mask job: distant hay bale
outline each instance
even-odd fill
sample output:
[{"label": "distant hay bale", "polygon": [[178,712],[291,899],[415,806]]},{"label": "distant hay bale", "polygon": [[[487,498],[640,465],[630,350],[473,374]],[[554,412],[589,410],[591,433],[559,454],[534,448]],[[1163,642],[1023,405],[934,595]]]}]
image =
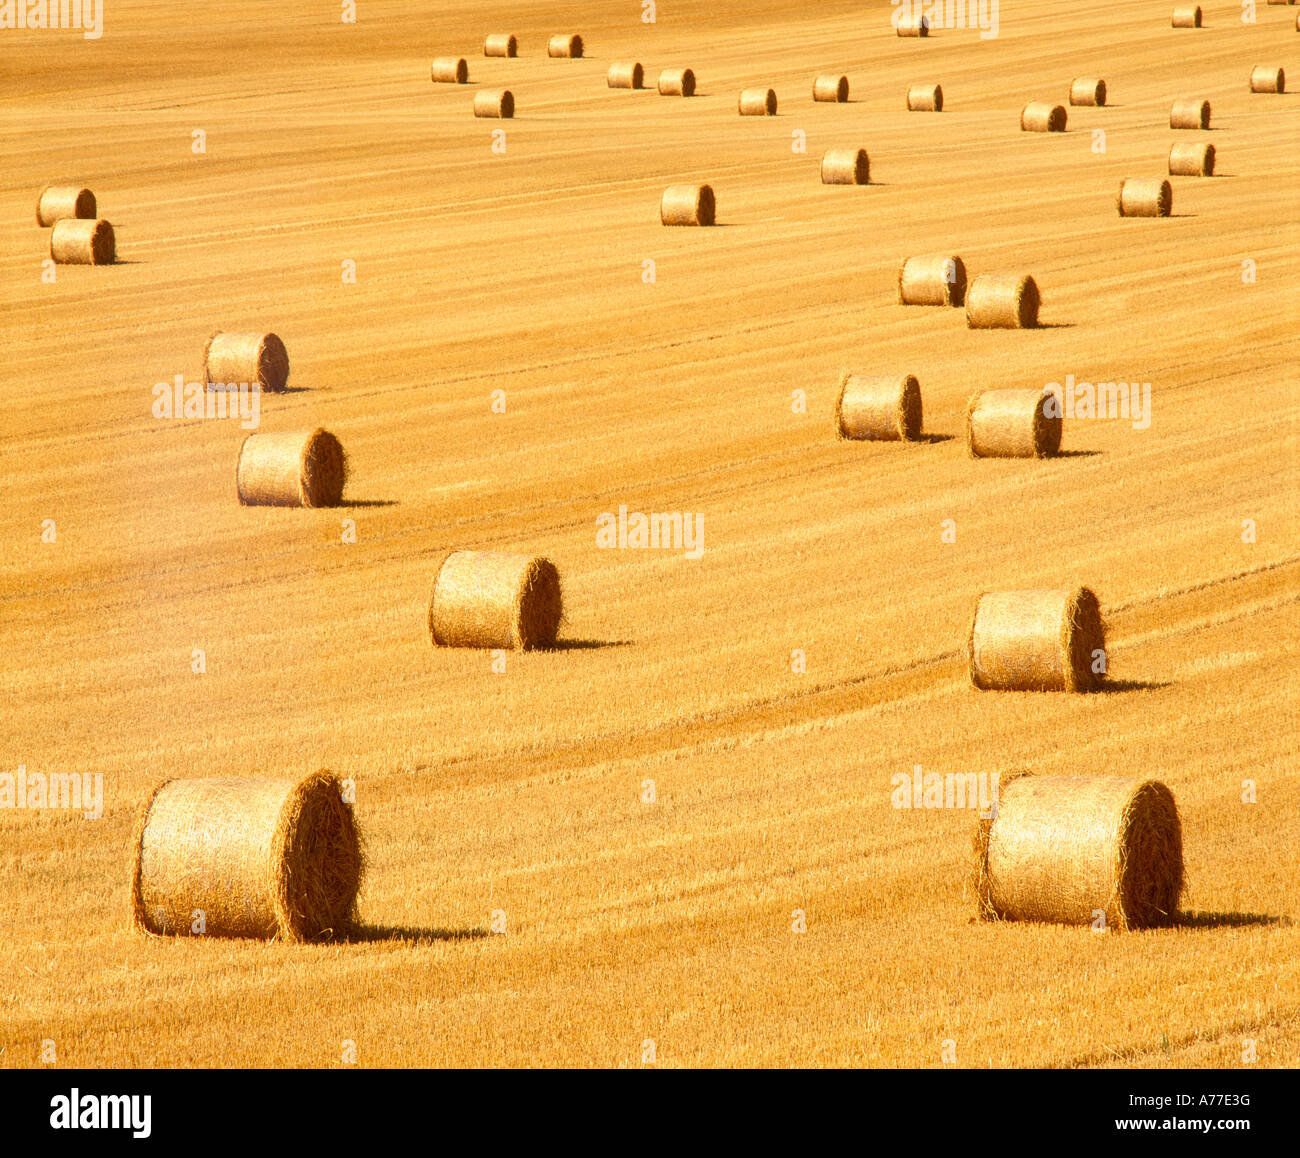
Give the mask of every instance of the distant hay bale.
[{"label": "distant hay bale", "polygon": [[966,313],[968,328],[1032,328],[1036,327],[1040,300],[1039,290],[1033,276],[982,274],[972,280],[966,294]]},{"label": "distant hay bale", "polygon": [[1045,389],[996,389],[980,391],[970,399],[967,410],[966,437],[968,452],[973,457],[1022,458],[1043,458],[1058,454],[1062,437],[1062,418],[1058,409],[1049,415],[1046,403],[1053,395]]},{"label": "distant hay bale", "polygon": [[910,111],[925,111],[940,112],[943,108],[943,95],[941,85],[916,85],[910,86],[907,92],[907,106]]},{"label": "distant hay bale", "polygon": [[905,15],[901,15],[896,25],[896,34],[900,37],[928,37],[930,25],[929,18],[922,14]]},{"label": "distant hay bale", "polygon": [[1182,6],[1174,9],[1172,16],[1172,28],[1202,28],[1202,14],[1200,6]]},{"label": "distant hay bale", "polygon": [[869,159],[867,151],[863,148],[855,149],[830,149],[823,155],[820,172],[821,182],[827,184],[865,185],[869,183]]},{"label": "distant hay bale", "polygon": [[517,56],[517,38],[513,35],[503,34],[488,35],[485,41],[484,50],[485,57],[507,57],[512,58]]},{"label": "distant hay bale", "polygon": [[1075,78],[1071,84],[1069,98],[1071,106],[1092,106],[1101,107],[1106,105],[1107,88],[1104,80],[1095,78]]},{"label": "distant hay bale", "polygon": [[1193,142],[1176,143],[1171,147],[1168,162],[1168,170],[1171,175],[1213,176],[1216,152],[1214,144],[1200,144]]},{"label": "distant hay bale", "polygon": [[1105,632],[1098,599],[1090,589],[1083,587],[1070,590],[1021,590],[986,592],[978,598],[967,641],[968,672],[973,685],[981,690],[1086,692],[1100,687],[1105,675]]},{"label": "distant hay bale", "polygon": [[615,63],[611,65],[607,75],[607,85],[611,88],[640,90],[644,87],[644,69],[638,61],[627,63]]},{"label": "distant hay bale", "polygon": [[435,646],[526,650],[553,645],[564,612],[560,576],[554,564],[545,558],[499,552],[453,551],[443,559],[435,573],[428,614],[430,637]]},{"label": "distant hay bale", "polygon": [[49,227],[62,219],[95,219],[97,215],[97,203],[94,193],[86,188],[75,186],[46,186],[39,192],[36,213],[37,223],[43,227]]},{"label": "distant hay bale", "polygon": [[696,88],[696,78],[692,68],[663,70],[659,74],[657,80],[657,89],[660,95],[672,95],[690,97],[694,95]]},{"label": "distant hay bale", "polygon": [[56,263],[102,265],[113,264],[115,260],[115,235],[112,225],[105,219],[62,218],[54,223],[51,233],[50,255]]},{"label": "distant hay bale", "polygon": [[583,54],[583,38],[579,35],[561,35],[551,36],[548,42],[548,56],[554,58],[581,58]]},{"label": "distant hay bale", "polygon": [[312,508],[337,506],[341,499],[347,472],[346,456],[338,438],[321,428],[310,432],[253,433],[242,444],[237,464],[237,491],[241,505],[299,506]]},{"label": "distant hay bale", "polygon": [[344,802],[340,779],[323,771],[296,782],[288,779],[172,779],[157,786],[142,810],[135,832],[131,897],[133,926],[154,935],[196,935],[196,910],[202,912],[202,935],[221,937],[278,938],[295,943],[345,937],[352,927],[364,863],[361,841],[351,806]]},{"label": "distant hay bale", "polygon": [[1067,124],[1067,112],[1065,107],[1048,102],[1036,101],[1027,104],[1022,111],[1020,122],[1022,131],[1046,132],[1064,132]]},{"label": "distant hay bale", "polygon": [[1172,187],[1166,179],[1137,178],[1121,181],[1117,202],[1118,214],[1123,217],[1169,217],[1172,209]]},{"label": "distant hay bale", "polygon": [[1170,120],[1170,127],[1177,129],[1206,129],[1210,128],[1211,106],[1207,100],[1184,98],[1175,101],[1171,107]]},{"label": "distant hay bale", "polygon": [[962,259],[954,255],[926,255],[906,258],[898,273],[898,299],[901,304],[962,307],[967,293],[967,272]]},{"label": "distant hay bale", "polygon": [[979,818],[974,836],[972,878],[979,919],[1045,922],[1098,927],[1096,913],[1103,913],[1106,927],[1123,931],[1173,925],[1184,886],[1183,841],[1176,801],[1167,786],[1159,781],[1101,775],[1072,776],[1023,774],[1000,777],[993,816]]},{"label": "distant hay bale", "polygon": [[843,103],[847,101],[849,96],[849,84],[847,76],[830,74],[816,76],[812,92],[813,100],[817,102]]},{"label": "distant hay bale", "polygon": [[455,58],[445,57],[434,59],[431,65],[431,80],[434,82],[464,84],[468,82],[468,64],[464,58]]},{"label": "distant hay bale", "polygon": [[752,88],[741,91],[738,107],[740,115],[769,116],[777,115],[777,99],[774,89]]},{"label": "distant hay bale", "polygon": [[661,224],[674,226],[711,226],[715,224],[716,212],[716,202],[713,188],[707,184],[699,186],[685,185],[674,186],[666,189],[661,198]]},{"label": "distant hay bale", "polygon": [[481,91],[474,96],[473,113],[475,117],[508,119],[514,117],[515,103],[511,90],[500,90],[498,91]]},{"label": "distant hay bale", "polygon": [[835,428],[840,439],[861,440],[914,441],[920,438],[922,424],[922,401],[918,381],[915,376],[907,375],[901,377],[875,376],[864,377],[845,373],[840,380],[835,412]]},{"label": "distant hay bale", "polygon": [[289,358],[283,341],[273,333],[223,332],[217,331],[209,337],[203,350],[204,384],[256,384],[263,390],[277,392],[285,390],[290,369]]},{"label": "distant hay bale", "polygon": [[1258,66],[1253,68],[1250,77],[1250,92],[1255,93],[1275,93],[1279,94],[1285,92],[1285,74],[1283,69],[1265,66]]}]

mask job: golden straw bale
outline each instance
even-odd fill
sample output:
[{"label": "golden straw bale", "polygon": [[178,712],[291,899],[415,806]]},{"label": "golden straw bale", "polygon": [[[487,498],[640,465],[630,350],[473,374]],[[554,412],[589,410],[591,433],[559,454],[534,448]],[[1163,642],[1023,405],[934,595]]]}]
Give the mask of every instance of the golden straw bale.
[{"label": "golden straw bale", "polygon": [[661,223],[665,225],[686,226],[711,226],[715,224],[716,214],[716,202],[714,192],[709,184],[699,186],[687,185],[672,186],[666,189],[661,198]]},{"label": "golden straw bale", "polygon": [[1047,405],[1053,395],[1045,389],[996,389],[980,391],[969,400],[967,411],[966,437],[968,451],[972,457],[1048,457],[1058,453],[1061,442],[1063,421],[1058,407]]},{"label": "golden straw bale", "polygon": [[948,306],[959,307],[964,304],[967,291],[967,272],[961,257],[941,254],[910,257],[905,260],[898,273],[898,301],[903,304]]},{"label": "golden straw bale", "polygon": [[839,438],[857,440],[913,441],[920,438],[922,425],[922,401],[918,381],[915,376],[857,376],[846,372],[841,376],[835,411],[835,428]]},{"label": "golden straw bale", "polygon": [[346,457],[338,438],[321,428],[310,432],[258,433],[249,435],[242,444],[237,464],[237,491],[241,505],[328,507],[339,505],[347,474]]},{"label": "golden straw bale", "polygon": [[924,38],[928,37],[930,26],[929,18],[923,14],[902,14],[896,24],[896,34],[900,37]]},{"label": "golden straw bale", "polygon": [[1202,28],[1202,12],[1200,6],[1181,6],[1174,10],[1172,16],[1172,28]]},{"label": "golden straw bale", "polygon": [[429,633],[435,646],[525,650],[552,646],[564,614],[560,575],[555,566],[545,558],[499,552],[455,551],[447,553],[436,570],[428,612]]},{"label": "golden straw bale", "polygon": [[831,74],[824,74],[815,78],[812,93],[814,101],[821,102],[842,103],[847,101],[849,96],[849,84],[847,76]]},{"label": "golden straw bale", "polygon": [[512,58],[517,56],[517,40],[514,35],[504,34],[493,34],[486,37],[483,54],[487,57],[508,57]]},{"label": "golden straw bale", "polygon": [[1170,127],[1177,129],[1206,129],[1210,128],[1211,107],[1209,101],[1187,98],[1183,98],[1175,101],[1171,108],[1170,119]]},{"label": "golden straw bale", "polygon": [[1072,106],[1093,106],[1100,107],[1105,106],[1107,97],[1107,87],[1104,80],[1095,78],[1075,78],[1071,83],[1069,101]]},{"label": "golden straw bale", "polygon": [[741,91],[738,106],[740,115],[773,116],[777,114],[777,99],[774,89],[752,88]]},{"label": "golden straw bale", "polygon": [[464,84],[468,82],[468,64],[464,58],[456,58],[444,57],[434,59],[431,65],[431,80],[434,82]]},{"label": "golden straw bale", "polygon": [[105,219],[62,218],[54,223],[51,233],[50,255],[56,263],[102,265],[113,264],[115,260],[115,235],[112,225]]},{"label": "golden straw bale", "polygon": [[561,35],[551,36],[548,42],[548,56],[554,58],[582,58],[584,49],[583,40],[580,35]]},{"label": "golden straw bale", "polygon": [[264,390],[278,392],[286,388],[290,367],[287,350],[282,340],[273,333],[225,332],[217,331],[210,336],[205,345],[203,357],[203,380],[207,385],[219,384],[232,385],[255,384]]},{"label": "golden straw bale", "polygon": [[1065,107],[1051,102],[1035,101],[1027,104],[1022,111],[1020,122],[1022,131],[1046,132],[1064,132],[1067,124],[1067,112]]},{"label": "golden straw bale", "polygon": [[1201,144],[1193,142],[1174,143],[1170,150],[1168,166],[1170,175],[1213,176],[1216,154],[1215,146],[1211,144]]},{"label": "golden straw bale", "polygon": [[490,91],[485,90],[475,94],[473,105],[473,116],[483,118],[497,118],[508,119],[514,117],[515,103],[512,92],[508,90]]},{"label": "golden straw bale", "polygon": [[910,111],[925,111],[940,112],[943,108],[943,94],[941,86],[936,84],[930,85],[911,85],[907,91],[907,106]]},{"label": "golden straw bale", "polygon": [[696,88],[696,78],[692,68],[663,70],[659,74],[657,80],[657,89],[660,95],[674,95],[686,97],[690,97],[694,95]]},{"label": "golden straw bale", "polygon": [[1117,199],[1118,212],[1121,217],[1170,217],[1172,206],[1172,187],[1168,180],[1152,178],[1125,179],[1121,184]]},{"label": "golden straw bale", "polygon": [[1105,632],[1098,599],[1090,589],[1081,587],[1073,590],[1023,590],[988,592],[979,597],[966,644],[969,676],[976,689],[995,690],[1087,692],[1099,688],[1105,677]]},{"label": "golden straw bale", "polygon": [[981,274],[972,279],[966,294],[966,315],[969,328],[1035,328],[1041,298],[1038,287],[1032,276],[988,274]]},{"label": "golden straw bale", "polygon": [[39,192],[36,214],[38,224],[47,228],[62,219],[95,219],[97,215],[97,202],[92,190],[76,186],[46,186]]},{"label": "golden straw bale", "polygon": [[823,156],[820,169],[821,183],[826,184],[838,184],[865,185],[869,183],[869,158],[866,150],[862,148],[855,149],[830,149]]},{"label": "golden straw bale", "polygon": [[1285,73],[1281,67],[1258,66],[1253,68],[1250,77],[1250,92],[1255,93],[1273,93],[1280,94],[1285,92]]},{"label": "golden straw bale", "polygon": [[631,89],[638,90],[644,88],[644,70],[640,62],[616,63],[610,65],[607,77],[607,84],[609,88]]}]

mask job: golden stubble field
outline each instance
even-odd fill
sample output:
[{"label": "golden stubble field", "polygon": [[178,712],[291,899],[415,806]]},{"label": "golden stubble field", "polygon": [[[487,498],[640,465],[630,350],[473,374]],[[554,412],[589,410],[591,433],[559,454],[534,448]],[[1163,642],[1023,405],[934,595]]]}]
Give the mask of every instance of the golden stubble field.
[{"label": "golden stubble field", "polygon": [[[639,3],[362,4],[352,26],[328,5],[205,4],[200,20],[171,3],[118,0],[94,43],[67,32],[0,32],[0,285],[2,771],[103,773],[103,818],[0,808],[0,1066],[91,1066],[288,1065],[392,1065],[641,1065],[739,1065],[944,1065],[974,1066],[1195,1065],[1300,1064],[1300,894],[1296,304],[1300,299],[1300,95],[1251,95],[1252,65],[1300,69],[1294,9],[1208,3],[1202,31],[1172,31],[1166,3],[1005,3],[996,40],[960,28],[900,40],[884,4],[676,0],[643,25]],[[302,775],[323,766],[353,780],[370,855],[357,942],[318,946],[142,938],[127,927],[131,828],[142,799],[165,776]],[[1180,928],[1135,934],[976,922],[965,878],[973,814],[891,807],[891,775],[928,772],[1116,772],[1165,780],[1182,811],[1189,889]],[[343,510],[241,509],[234,492],[237,422],[154,419],[153,384],[198,377],[204,339],[215,329],[274,329],[289,346],[292,393],[263,398],[261,430],[329,427],[348,448],[353,471]],[[1113,692],[1087,696],[977,693],[966,681],[961,647],[980,590],[1089,583],[1108,614]],[[508,655],[431,649],[424,621],[433,561],[450,545],[548,554],[565,575],[568,618],[560,651]],[[1067,376],[1151,382],[1152,422],[1067,420],[1063,458],[971,461],[962,438],[966,399],[979,387],[1040,386]],[[898,263],[925,252],[958,252],[973,271],[1031,272],[1044,290],[1041,330],[968,331],[961,312],[896,305]],[[840,370],[918,375],[929,443],[838,443],[830,416]],[[36,190],[60,177],[88,184],[118,231],[119,265],[40,273],[49,235],[32,220]],[[1114,195],[1124,176],[1161,176],[1176,137],[1212,139],[1222,177],[1174,179],[1174,218],[1120,219]],[[702,515],[704,553],[597,549],[595,520],[619,507]],[[1066,134],[1020,133],[1018,111],[1030,98],[1064,102],[1072,76],[1105,77],[1113,107],[1072,109]],[[604,71],[618,58],[697,70],[701,95],[689,100],[607,90]],[[664,186],[706,180],[716,188],[721,228],[666,230],[657,221]],[[871,153],[872,187],[824,187],[816,171],[825,148],[861,146]],[[1183,94],[1211,100],[1210,133],[1172,133],[1167,108]],[[471,118],[472,92],[501,83],[516,93],[513,122]],[[738,118],[735,96],[750,84],[777,90],[777,118]],[[903,93],[917,81],[943,84],[942,114],[907,113]],[[430,59],[466,55],[473,85],[431,85]],[[847,73],[850,104],[813,104],[814,74]],[[547,60],[545,37],[573,30],[587,39],[585,60]],[[524,56],[485,61],[480,44],[489,31],[515,31]]]}]

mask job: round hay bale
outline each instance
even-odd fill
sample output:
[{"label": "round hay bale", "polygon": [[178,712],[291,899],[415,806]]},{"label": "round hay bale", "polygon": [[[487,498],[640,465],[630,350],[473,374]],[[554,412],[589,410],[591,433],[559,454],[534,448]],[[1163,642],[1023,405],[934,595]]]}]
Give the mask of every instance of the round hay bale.
[{"label": "round hay bale", "polygon": [[1175,100],[1171,108],[1170,119],[1170,127],[1177,129],[1206,129],[1210,128],[1211,107],[1208,101],[1189,98]]},{"label": "round hay bale", "polygon": [[1168,787],[1159,781],[1099,775],[1077,776],[1020,774],[1000,777],[994,817],[979,819],[974,839],[972,876],[979,918],[1093,925],[1095,912],[1104,912],[1107,926],[1123,931],[1172,925],[1184,887],[1184,868],[1181,825],[1176,802]]},{"label": "round hay bale", "polygon": [[910,111],[923,111],[940,112],[943,108],[943,95],[941,85],[916,85],[910,86],[907,92],[907,106]]},{"label": "round hay bale", "polygon": [[455,58],[445,57],[434,59],[431,65],[431,78],[432,82],[463,84],[468,82],[468,64],[464,58]]},{"label": "round hay bale", "polygon": [[964,304],[967,292],[967,273],[962,259],[954,255],[926,255],[906,258],[898,273],[898,299],[901,304],[951,306],[959,307]]},{"label": "round hay bale", "polygon": [[1098,599],[1090,589],[1082,587],[1071,590],[1023,590],[988,592],[979,597],[969,633],[967,651],[969,675],[974,687],[985,690],[1050,691],[1085,692],[1099,688],[1105,673],[1094,672],[1094,652],[1105,651],[1105,634]]},{"label": "round hay bale", "polygon": [[347,473],[346,457],[338,438],[321,428],[310,432],[258,433],[249,435],[242,444],[237,463],[237,491],[241,505],[328,507],[339,505]]},{"label": "round hay bale", "polygon": [[920,438],[922,424],[922,401],[917,377],[910,375],[900,377],[878,376],[863,377],[845,373],[840,380],[835,412],[835,425],[838,438],[856,440],[914,441]]},{"label": "round hay bale", "polygon": [[1091,106],[1102,107],[1106,105],[1107,88],[1104,80],[1095,78],[1075,78],[1071,83],[1069,101],[1072,106]]},{"label": "round hay bale", "polygon": [[1013,275],[983,274],[972,279],[966,295],[966,313],[968,328],[1034,328],[1037,324],[1037,317],[1041,299],[1036,282],[1031,276]]},{"label": "round hay bale", "polygon": [[1122,180],[1117,199],[1118,212],[1121,217],[1170,217],[1172,205],[1172,188],[1168,180],[1140,178]]},{"label": "round hay bale", "polygon": [[1258,66],[1253,68],[1250,77],[1250,92],[1255,93],[1275,93],[1279,94],[1285,92],[1285,74],[1283,69],[1265,66]]},{"label": "round hay bale", "polygon": [[55,222],[51,231],[50,255],[56,263],[102,265],[113,264],[115,260],[115,235],[112,225],[105,219],[64,218]]},{"label": "round hay bale", "polygon": [[94,193],[86,188],[75,186],[46,186],[39,192],[36,213],[37,223],[43,227],[51,226],[60,219],[95,219],[97,215],[97,202]]},{"label": "round hay bale", "polygon": [[752,88],[741,91],[738,106],[740,116],[775,116],[777,111],[777,99],[774,89]]},{"label": "round hay bale", "polygon": [[513,94],[510,90],[501,90],[497,91],[482,91],[474,95],[473,112],[475,117],[508,119],[514,117],[515,105]]},{"label": "round hay bale", "polygon": [[205,345],[203,357],[203,381],[207,384],[256,384],[263,390],[277,392],[285,390],[290,369],[289,358],[283,341],[274,333],[230,333],[217,331],[210,336]]},{"label": "round hay bale", "polygon": [[642,66],[638,61],[628,63],[615,63],[611,65],[607,75],[607,85],[611,88],[640,90],[644,87],[644,71]]},{"label": "round hay bale", "polygon": [[571,58],[575,59],[583,57],[583,38],[579,35],[561,35],[551,36],[548,42],[548,56],[552,58]]},{"label": "round hay bale", "polygon": [[898,37],[928,38],[930,25],[929,18],[922,14],[914,14],[910,15],[901,15],[896,24],[896,33]]},{"label": "round hay bale", "polygon": [[967,412],[966,437],[968,452],[973,457],[1024,458],[1043,458],[1058,454],[1061,442],[1063,421],[1059,413],[1048,415],[1046,404],[1051,395],[1048,390],[1022,389],[982,390],[969,400]]},{"label": "round hay bale", "polygon": [[863,148],[855,149],[830,149],[823,155],[820,172],[822,184],[836,184],[865,185],[869,183],[869,159],[867,151]]},{"label": "round hay bale", "polygon": [[1171,175],[1212,176],[1214,171],[1216,152],[1214,144],[1200,144],[1192,142],[1174,143],[1169,154],[1168,170]]},{"label": "round hay bale", "polygon": [[301,780],[259,778],[166,780],[152,792],[138,819],[133,851],[132,921],[137,930],[156,935],[192,934],[196,910],[202,910],[205,936],[277,938],[298,943],[345,937],[350,930],[364,867],[362,844],[351,806],[345,803],[340,779],[323,771]]},{"label": "round hay bale", "polygon": [[657,89],[660,95],[674,95],[686,97],[690,97],[694,95],[696,87],[696,78],[692,68],[663,70],[659,74],[657,80]]},{"label": "round hay bale", "polygon": [[716,214],[716,201],[712,187],[706,184],[701,186],[685,185],[674,186],[666,189],[661,198],[661,221],[662,225],[687,226],[711,226],[715,224]]},{"label": "round hay bale", "polygon": [[847,76],[830,74],[826,74],[815,77],[812,92],[813,100],[817,102],[843,103],[848,101],[849,93],[849,84]]},{"label": "round hay bale", "polygon": [[553,646],[563,614],[561,582],[557,568],[546,558],[498,552],[452,551],[441,562],[435,573],[427,621],[434,646],[527,649]]},{"label": "round hay bale", "polygon": [[1181,6],[1174,10],[1172,16],[1172,28],[1202,28],[1202,14],[1200,6]]},{"label": "round hay bale", "polygon": [[505,57],[512,58],[517,56],[517,40],[514,35],[504,34],[494,34],[487,36],[484,46],[484,57]]},{"label": "round hay bale", "polygon": [[1048,102],[1035,101],[1026,105],[1022,111],[1020,125],[1022,131],[1047,132],[1065,132],[1068,115],[1065,107]]}]

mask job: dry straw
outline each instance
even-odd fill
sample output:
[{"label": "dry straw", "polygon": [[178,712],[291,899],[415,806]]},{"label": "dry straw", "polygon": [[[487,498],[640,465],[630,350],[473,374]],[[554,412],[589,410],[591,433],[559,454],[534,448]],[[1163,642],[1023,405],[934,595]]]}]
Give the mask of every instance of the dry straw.
[{"label": "dry straw", "polygon": [[487,57],[517,57],[517,40],[514,35],[504,34],[493,34],[486,37],[483,54]]},{"label": "dry straw", "polygon": [[869,159],[867,151],[861,147],[856,149],[830,149],[823,155],[820,172],[822,184],[836,184],[865,185],[869,183]]},{"label": "dry straw", "polygon": [[959,307],[964,304],[967,292],[967,272],[962,259],[954,255],[927,255],[906,258],[898,273],[898,299],[901,304],[950,306]]},{"label": "dry straw", "polygon": [[1175,100],[1171,108],[1170,119],[1170,127],[1177,129],[1206,129],[1210,128],[1211,107],[1208,101],[1189,98]]},{"label": "dry straw", "polygon": [[1285,92],[1285,74],[1283,69],[1264,66],[1253,67],[1250,77],[1250,92],[1255,93],[1275,93],[1279,94]]},{"label": "dry straw", "polygon": [[1021,131],[1048,132],[1064,132],[1067,124],[1067,112],[1065,107],[1048,102],[1035,101],[1026,105],[1022,111],[1020,121]]},{"label": "dry straw", "polygon": [[95,196],[91,190],[76,186],[46,186],[39,192],[36,214],[38,224],[47,228],[62,219],[95,219],[97,214],[97,204]]},{"label": "dry straw", "polygon": [[910,111],[925,111],[940,112],[943,108],[943,95],[941,85],[916,85],[910,86],[907,92],[907,106]]},{"label": "dry straw", "polygon": [[112,225],[105,219],[64,218],[55,222],[51,231],[50,255],[57,264],[111,265],[115,260],[115,235]]},{"label": "dry straw", "polygon": [[132,920],[135,927],[150,934],[188,935],[195,932],[195,910],[203,912],[203,935],[308,941],[346,937],[352,925],[364,864],[361,842],[351,807],[344,800],[340,779],[323,770],[296,783],[287,779],[177,779],[165,781],[150,795],[137,824],[133,853]]},{"label": "dry straw", "polygon": [[912,441],[920,438],[922,423],[922,402],[918,380],[912,374],[901,377],[877,376],[862,377],[846,373],[841,376],[835,411],[836,434],[842,439],[861,440]]},{"label": "dry straw", "polygon": [[241,505],[323,507],[337,506],[340,502],[347,472],[346,457],[338,438],[321,428],[310,432],[260,433],[249,435],[242,444],[237,464],[237,490]]},{"label": "dry straw", "polygon": [[896,25],[896,32],[899,37],[928,37],[930,25],[928,17],[922,14],[902,15]]},{"label": "dry straw", "polygon": [[1104,80],[1095,78],[1075,78],[1071,83],[1069,101],[1072,106],[1092,106],[1101,107],[1106,105],[1107,88]]},{"label": "dry straw", "polygon": [[1175,9],[1172,15],[1172,28],[1202,28],[1202,14],[1200,6],[1183,6]]},{"label": "dry straw", "polygon": [[204,382],[208,384],[256,384],[263,390],[276,392],[285,390],[290,369],[289,358],[283,341],[274,333],[218,332],[210,336],[205,345],[203,357]]},{"label": "dry straw", "polygon": [[740,116],[775,116],[777,111],[777,99],[774,89],[752,88],[741,91],[738,106]]},{"label": "dry straw", "polygon": [[688,97],[694,96],[696,86],[696,78],[692,68],[663,70],[659,74],[657,80],[657,89],[660,95],[674,95]]},{"label": "dry straw", "polygon": [[515,109],[515,104],[512,92],[508,90],[482,91],[474,95],[473,111],[474,117],[491,118],[513,118]]},{"label": "dry straw", "polygon": [[1123,217],[1169,217],[1172,209],[1172,187],[1167,179],[1140,178],[1123,180],[1119,189],[1117,204],[1119,215]]},{"label": "dry straw", "polygon": [[1073,590],[1023,590],[988,592],[979,597],[968,636],[967,658],[970,679],[976,688],[994,690],[1087,692],[1100,687],[1104,677],[1105,634],[1098,599],[1090,589],[1081,587]]},{"label": "dry straw", "polygon": [[579,35],[561,35],[551,36],[548,42],[548,56],[554,58],[581,58],[583,54],[583,38]]},{"label": "dry straw", "polygon": [[640,90],[644,87],[644,70],[640,62],[616,63],[610,66],[607,76],[607,85],[611,88]]},{"label": "dry straw", "polygon": [[970,328],[1035,328],[1041,297],[1036,282],[1031,276],[1013,275],[981,274],[972,279],[966,295],[966,309],[967,323]]},{"label": "dry straw", "polygon": [[698,186],[684,185],[669,187],[662,195],[660,212],[662,224],[677,226],[711,226],[715,224],[716,214],[716,202],[713,188],[707,184]]},{"label": "dry straw", "polygon": [[1048,400],[1054,398],[1050,391],[1031,389],[998,389],[981,391],[970,399],[967,410],[966,437],[968,452],[972,457],[1039,458],[1055,455],[1059,451],[1062,435],[1062,418],[1057,408],[1049,415]]},{"label": "dry straw", "polygon": [[445,57],[434,59],[431,65],[431,80],[434,82],[464,84],[468,82],[468,64],[464,58],[455,58]]},{"label": "dry straw", "polygon": [[1216,154],[1215,145],[1185,142],[1173,144],[1169,153],[1168,170],[1171,175],[1202,176],[1213,176]]},{"label": "dry straw", "polygon": [[1185,883],[1181,826],[1176,801],[1167,786],[1158,781],[1109,776],[1033,775],[1025,772],[1000,777],[994,816],[978,820],[973,845],[972,880],[980,919],[1034,921],[1098,927],[1096,913],[1104,913],[1106,926],[1125,931],[1173,924]]},{"label": "dry straw", "polygon": [[813,100],[819,102],[843,103],[847,101],[849,96],[849,84],[847,76],[830,74],[816,76],[812,91]]},{"label": "dry straw", "polygon": [[428,626],[434,646],[528,649],[553,646],[563,614],[561,582],[557,568],[546,558],[498,552],[454,551],[445,556],[436,570],[428,612]]}]

